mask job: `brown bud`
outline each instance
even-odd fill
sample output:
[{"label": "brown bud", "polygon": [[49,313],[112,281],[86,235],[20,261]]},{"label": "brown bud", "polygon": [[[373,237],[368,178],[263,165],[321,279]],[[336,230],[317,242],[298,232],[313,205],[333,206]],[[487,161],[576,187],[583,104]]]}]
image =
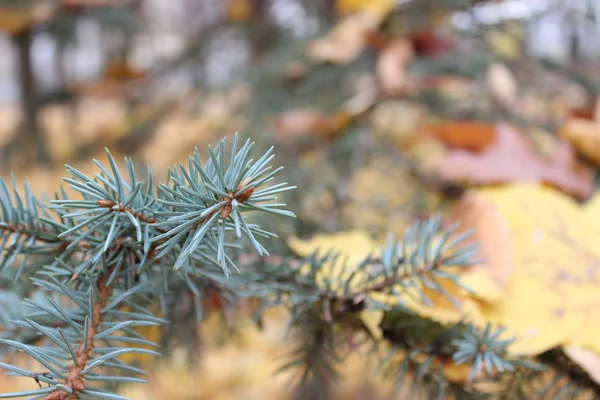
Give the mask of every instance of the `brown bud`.
[{"label": "brown bud", "polygon": [[115,204],[113,201],[109,200],[98,200],[97,203],[100,207],[107,208],[112,208]]},{"label": "brown bud", "polygon": [[254,192],[254,188],[252,187],[243,191],[238,195],[237,195],[235,199],[239,202],[243,202],[249,198],[253,193]]}]

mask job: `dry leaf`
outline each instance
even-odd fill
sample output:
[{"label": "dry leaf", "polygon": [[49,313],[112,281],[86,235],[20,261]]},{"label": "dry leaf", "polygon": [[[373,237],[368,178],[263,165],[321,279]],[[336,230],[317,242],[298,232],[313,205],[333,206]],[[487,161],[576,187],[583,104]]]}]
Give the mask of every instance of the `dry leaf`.
[{"label": "dry leaf", "polygon": [[600,357],[597,352],[584,348],[573,346],[567,346],[563,348],[564,353],[574,362],[579,365],[582,369],[586,371],[591,379],[598,384],[600,384]]},{"label": "dry leaf", "polygon": [[488,46],[493,53],[508,59],[513,59],[519,56],[522,51],[522,44],[523,30],[522,26],[511,21],[504,23],[496,29],[491,29],[486,31],[483,36]]},{"label": "dry leaf", "polygon": [[514,268],[514,258],[512,250],[512,238],[509,225],[495,206],[476,191],[469,191],[462,196],[455,206],[454,211],[448,219],[453,222],[460,222],[461,232],[473,229],[474,233],[464,244],[477,243],[479,247],[479,257],[483,258],[483,263],[469,267],[467,272],[461,275],[461,282],[470,288],[475,288],[477,297],[493,303],[501,297],[510,281]]},{"label": "dry leaf", "polygon": [[322,255],[329,252],[340,253],[347,261],[348,265],[354,267],[362,261],[372,252],[378,251],[379,247],[365,232],[357,230],[352,231],[348,231],[335,234],[322,234],[316,235],[308,240],[303,240],[298,238],[292,237],[288,239],[287,244],[298,256],[307,257],[317,251]]},{"label": "dry leaf", "polygon": [[475,184],[490,184],[512,182],[542,182],[558,188],[579,199],[587,199],[593,191],[593,174],[591,170],[575,160],[574,152],[568,143],[561,142],[558,147],[551,161],[546,161],[533,150],[530,144],[516,129],[506,124],[500,124],[496,129],[496,142],[485,151],[475,154],[461,149],[453,150],[443,156],[437,165],[438,174],[445,179],[457,181],[465,180]]},{"label": "dry leaf", "polygon": [[367,33],[377,28],[382,20],[382,16],[376,13],[370,12],[362,12],[343,17],[327,35],[310,43],[307,48],[307,52],[308,56],[318,61],[339,64],[346,64],[354,60],[361,54],[367,43]]},{"label": "dry leaf", "polygon": [[478,193],[494,206],[510,226],[515,267],[514,273],[501,299],[493,304],[480,305],[484,317],[494,323],[507,326],[507,334],[516,336],[517,340],[509,350],[514,354],[534,355],[559,345],[586,347],[599,353],[600,343],[597,338],[600,333],[600,252],[597,245],[597,239],[600,235],[600,196],[595,197],[583,206],[577,204],[569,197],[548,187],[532,184],[515,184],[496,188],[481,189]]},{"label": "dry leaf", "polygon": [[565,122],[559,131],[559,137],[568,141],[583,155],[598,165],[600,165],[600,122],[586,119],[570,119]]},{"label": "dry leaf", "polygon": [[514,105],[518,99],[518,86],[515,77],[505,64],[501,63],[492,63],[488,69],[487,74],[487,84],[494,99],[503,105],[508,106]]},{"label": "dry leaf", "polygon": [[592,120],[593,121],[600,122],[600,96],[590,101],[586,99],[582,102],[585,103],[577,107],[570,107],[568,110],[568,117],[576,119]]},{"label": "dry leaf", "polygon": [[377,59],[376,70],[382,89],[386,94],[393,95],[397,95],[410,89],[413,83],[407,71],[407,66],[412,60],[414,56],[413,46],[409,39],[405,38],[398,38],[393,40],[382,50]]},{"label": "dry leaf", "polygon": [[104,73],[104,77],[109,80],[113,80],[122,81],[139,79],[144,78],[148,75],[148,71],[135,68],[126,60],[120,59],[114,59],[109,61],[105,69]]},{"label": "dry leaf", "polygon": [[395,7],[396,3],[395,0],[335,0],[336,12],[341,15],[368,11],[385,15],[391,11]]},{"label": "dry leaf", "polygon": [[[368,256],[380,252],[380,246],[362,231],[355,230],[331,234],[324,234],[316,235],[307,241],[292,237],[287,242],[289,247],[298,255],[302,257],[308,257],[316,252],[321,255],[330,254],[340,254],[340,260],[336,262],[325,262],[316,275],[316,283],[324,288],[343,291],[343,284],[339,287],[335,284],[346,281],[353,274],[358,277],[351,281],[360,282],[359,273],[355,272],[358,265]],[[382,333],[379,327],[379,323],[383,317],[382,310],[366,310],[361,312],[361,318],[375,338],[382,338]]]},{"label": "dry leaf", "polygon": [[414,49],[415,53],[420,56],[433,56],[447,53],[453,46],[453,42],[449,37],[443,36],[435,32],[430,28],[425,28],[412,33],[409,37]]},{"label": "dry leaf", "polygon": [[342,111],[333,115],[325,115],[319,110],[295,110],[287,112],[271,119],[270,124],[278,141],[282,144],[290,145],[295,144],[304,139],[318,139],[331,140],[341,131],[345,129],[350,122],[352,118],[347,112]]},{"label": "dry leaf", "polygon": [[472,121],[445,121],[434,124],[430,124],[424,128],[427,133],[433,137],[443,142],[450,147],[464,149],[477,152],[482,151],[490,147],[496,141],[496,130],[495,126],[488,123]]}]

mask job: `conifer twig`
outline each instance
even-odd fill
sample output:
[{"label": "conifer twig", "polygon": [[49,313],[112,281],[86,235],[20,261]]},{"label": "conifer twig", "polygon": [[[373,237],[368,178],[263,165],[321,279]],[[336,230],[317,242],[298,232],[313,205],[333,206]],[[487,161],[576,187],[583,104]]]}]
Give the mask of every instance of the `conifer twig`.
[{"label": "conifer twig", "polygon": [[55,391],[47,395],[44,400],[78,400],[78,393],[85,389],[83,372],[95,347],[94,338],[98,332],[103,320],[103,310],[106,306],[113,292],[114,286],[114,280],[108,285],[108,279],[110,275],[110,271],[106,271],[99,279],[97,283],[99,292],[98,298],[93,307],[93,322],[91,325],[86,337],[82,339],[79,347],[76,352],[77,358],[77,362],[71,365],[68,369],[68,374],[65,379],[64,386],[72,390],[72,394],[64,391]]}]

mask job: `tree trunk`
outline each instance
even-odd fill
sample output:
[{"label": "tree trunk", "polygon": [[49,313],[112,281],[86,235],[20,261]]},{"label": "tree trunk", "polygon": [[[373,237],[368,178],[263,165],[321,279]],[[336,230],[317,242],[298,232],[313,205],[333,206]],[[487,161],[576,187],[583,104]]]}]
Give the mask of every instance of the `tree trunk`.
[{"label": "tree trunk", "polygon": [[20,66],[20,71],[21,107],[23,114],[23,120],[21,126],[22,139],[25,145],[25,150],[35,149],[35,157],[40,164],[49,164],[51,160],[46,145],[38,120],[39,101],[32,67],[31,52],[31,46],[33,39],[33,31],[27,30],[14,36],[14,40],[18,47]]}]

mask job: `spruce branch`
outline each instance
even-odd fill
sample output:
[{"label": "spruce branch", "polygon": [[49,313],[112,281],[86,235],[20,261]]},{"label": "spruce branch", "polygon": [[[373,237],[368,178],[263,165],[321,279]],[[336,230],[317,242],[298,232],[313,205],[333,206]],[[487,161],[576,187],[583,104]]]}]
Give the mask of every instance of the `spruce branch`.
[{"label": "spruce branch", "polygon": [[[107,149],[108,168],[95,159],[99,172],[91,177],[67,165],[70,176],[63,180],[81,196],[76,199],[69,198],[63,189],[48,206],[34,197],[26,184],[24,202],[15,187],[11,196],[5,183],[0,180],[0,237],[4,254],[2,265],[12,266],[21,261],[16,278],[18,282],[26,260],[30,259],[31,287],[24,292],[29,295],[24,303],[32,313],[19,312],[8,322],[9,316],[0,315],[8,330],[0,333],[0,344],[24,352],[41,364],[46,371],[28,371],[6,363],[0,363],[11,374],[27,377],[48,385],[33,391],[4,394],[0,398],[31,396],[41,399],[68,400],[83,398],[103,398],[118,399],[122,397],[103,388],[106,382],[146,382],[137,376],[145,371],[120,361],[119,356],[130,353],[158,355],[153,349],[159,346],[132,329],[139,326],[161,325],[169,322],[153,314],[152,306],[167,303],[171,284],[182,281],[199,305],[203,290],[212,287],[233,288],[227,281],[228,265],[235,267],[225,250],[234,247],[225,238],[231,232],[248,237],[260,254],[267,252],[254,236],[272,237],[276,236],[245,220],[248,211],[294,216],[275,200],[277,194],[293,188],[285,184],[271,185],[277,169],[271,171],[272,149],[255,162],[249,157],[253,143],[248,141],[238,150],[236,136],[226,164],[225,140],[214,150],[209,148],[210,160],[203,166],[197,149],[190,161],[190,170],[171,170],[167,183],[156,188],[149,168],[145,181],[139,180],[131,160],[125,158],[125,171],[120,170],[115,159]],[[175,265],[175,272],[168,273],[164,265]]]}]

